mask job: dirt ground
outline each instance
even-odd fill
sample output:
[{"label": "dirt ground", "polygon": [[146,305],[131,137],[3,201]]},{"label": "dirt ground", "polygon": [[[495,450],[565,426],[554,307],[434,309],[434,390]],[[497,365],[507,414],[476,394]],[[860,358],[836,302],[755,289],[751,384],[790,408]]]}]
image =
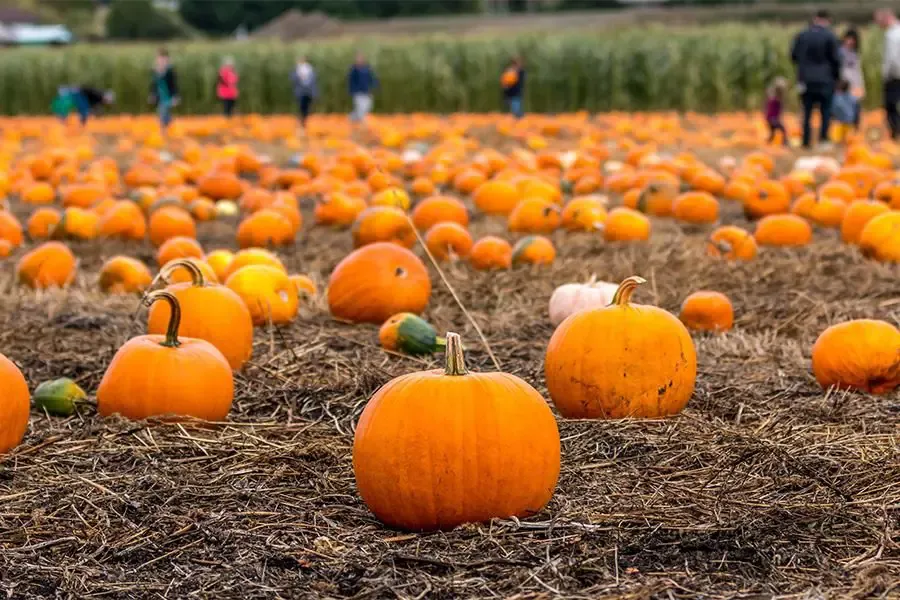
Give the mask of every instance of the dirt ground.
[{"label": "dirt ground", "polygon": [[[450,532],[416,535],[385,529],[357,497],[351,465],[353,428],[367,400],[380,385],[400,374],[437,366],[439,360],[405,358],[380,351],[375,327],[337,324],[322,310],[307,310],[292,326],[276,330],[258,329],[252,362],[236,378],[236,397],[229,424],[216,427],[100,419],[89,407],[67,420],[35,414],[22,447],[0,460],[0,591],[9,597],[408,598],[894,598],[900,597],[900,394],[883,397],[822,392],[810,374],[809,353],[814,339],[829,323],[867,316],[900,323],[899,267],[868,262],[829,232],[817,231],[815,244],[799,250],[764,249],[755,263],[732,265],[705,256],[703,231],[686,232],[673,222],[655,221],[652,242],[642,245],[612,245],[591,234],[554,236],[560,255],[553,267],[480,274],[461,264],[447,266],[446,275],[484,331],[504,370],[521,376],[546,395],[542,358],[551,333],[546,304],[554,286],[592,274],[613,282],[637,273],[649,280],[634,299],[676,311],[686,294],[698,289],[721,290],[733,300],[737,316],[732,334],[695,337],[700,363],[696,392],[683,416],[659,421],[560,421],[564,465],[553,502],[536,518],[467,526]],[[104,259],[121,251],[153,263],[153,248],[108,244],[72,244],[81,261],[78,281],[71,290],[35,293],[14,287],[10,260],[0,266],[0,351],[18,363],[32,386],[51,378],[71,376],[92,394],[117,347],[145,327],[136,297],[108,299],[96,291],[96,272]],[[293,272],[310,273],[323,284],[337,261],[351,249],[350,233],[313,228],[309,208],[297,247],[280,253]],[[459,331],[467,342],[470,369],[493,369],[473,329],[433,270],[434,292],[425,316],[441,330]],[[201,223],[198,235],[205,248],[234,247],[234,222]],[[472,235],[505,234],[505,223],[475,217]],[[747,225],[734,206],[728,206],[723,221]]]}]

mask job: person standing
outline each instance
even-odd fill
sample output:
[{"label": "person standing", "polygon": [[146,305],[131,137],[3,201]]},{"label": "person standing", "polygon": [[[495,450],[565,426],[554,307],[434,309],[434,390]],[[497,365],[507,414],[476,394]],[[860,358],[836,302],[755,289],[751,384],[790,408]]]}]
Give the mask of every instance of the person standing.
[{"label": "person standing", "polygon": [[[850,87],[850,93],[857,101],[856,107],[860,108],[865,96],[865,83],[860,54],[861,50],[859,34],[856,29],[851,28],[844,33],[840,50],[841,66],[841,80],[847,82]],[[861,111],[857,110],[853,123],[855,127],[859,128],[861,117]]]},{"label": "person standing", "polygon": [[224,115],[229,118],[232,116],[237,100],[239,94],[238,87],[239,77],[234,67],[234,61],[232,57],[226,57],[219,71],[216,90],[217,96],[222,103]]},{"label": "person standing", "polygon": [[767,99],[765,109],[765,115],[770,133],[768,140],[770,144],[775,140],[776,134],[780,132],[782,139],[782,144],[788,147],[789,141],[787,132],[783,122],[783,101],[787,86],[787,80],[783,77],[776,77],[770,86],[767,92]]},{"label": "person standing", "polygon": [[521,58],[515,57],[509,63],[501,76],[501,85],[506,103],[509,111],[517,118],[521,118],[524,113],[522,96],[523,96],[525,77],[526,73]]},{"label": "person standing", "polygon": [[811,148],[811,121],[812,111],[818,107],[821,118],[819,142],[827,145],[830,122],[830,111],[836,84],[840,75],[841,66],[838,40],[830,28],[831,20],[828,11],[821,10],[816,15],[808,28],[796,36],[792,44],[791,57],[797,71],[798,88],[800,92],[803,111],[803,147],[807,149]]},{"label": "person standing", "polygon": [[81,124],[85,125],[90,115],[97,111],[100,106],[112,104],[116,97],[110,89],[104,92],[89,86],[76,85],[59,87],[58,93],[51,106],[52,111],[63,121],[73,109],[79,114]]},{"label": "person standing", "polygon": [[372,93],[379,85],[376,75],[362,54],[357,55],[354,65],[351,68],[348,75],[348,85],[353,104],[352,121],[362,122],[372,109],[373,102]]},{"label": "person standing", "polygon": [[317,87],[316,74],[314,69],[305,57],[300,57],[297,62],[295,68],[291,73],[291,81],[293,93],[298,106],[301,126],[305,128],[308,117],[311,110],[312,104],[317,95]]},{"label": "person standing", "polygon": [[177,80],[174,68],[170,63],[168,52],[164,49],[160,49],[156,57],[151,79],[150,98],[150,103],[156,106],[157,111],[161,126],[165,130],[171,121],[171,111],[179,102]]},{"label": "person standing", "polygon": [[882,9],[876,12],[875,19],[880,26],[885,29],[885,37],[882,69],[884,104],[888,125],[892,139],[900,138],[900,110],[897,109],[900,102],[900,23],[892,9]]}]

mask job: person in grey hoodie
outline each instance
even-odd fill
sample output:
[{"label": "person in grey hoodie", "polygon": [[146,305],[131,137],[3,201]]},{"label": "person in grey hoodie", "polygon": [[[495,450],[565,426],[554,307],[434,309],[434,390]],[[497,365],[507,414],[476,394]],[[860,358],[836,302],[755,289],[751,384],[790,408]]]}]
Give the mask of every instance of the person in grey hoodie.
[{"label": "person in grey hoodie", "polygon": [[[865,83],[860,54],[860,41],[859,34],[856,29],[850,28],[844,33],[840,50],[841,66],[841,80],[846,81],[850,87],[850,93],[858,102],[855,106],[860,107],[865,95]],[[861,111],[857,110],[853,123],[858,128],[860,123]]]},{"label": "person in grey hoodie", "polygon": [[316,73],[305,57],[300,57],[294,69],[291,73],[291,82],[294,96],[298,104],[301,126],[305,128],[307,119],[311,110],[312,104],[318,93],[316,77]]}]

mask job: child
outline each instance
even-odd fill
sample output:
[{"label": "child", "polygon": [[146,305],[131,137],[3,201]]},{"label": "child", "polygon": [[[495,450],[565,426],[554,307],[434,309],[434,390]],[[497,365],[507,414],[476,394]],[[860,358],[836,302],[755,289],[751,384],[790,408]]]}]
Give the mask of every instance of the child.
[{"label": "child", "polygon": [[158,115],[163,131],[167,128],[171,120],[171,109],[179,103],[179,96],[175,71],[170,62],[168,52],[164,49],[160,49],[157,55],[152,73],[150,91],[150,103],[156,106]]},{"label": "child", "polygon": [[832,115],[836,125],[832,137],[835,142],[839,143],[845,141],[848,135],[855,127],[859,110],[859,100],[851,93],[850,84],[847,80],[841,80],[838,84],[836,93],[833,99],[832,106]]},{"label": "child", "polygon": [[98,110],[101,105],[109,105],[113,103],[115,98],[114,94],[110,89],[104,92],[92,87],[75,85],[77,86],[64,86],[59,88],[58,93],[51,106],[52,110],[59,118],[64,120],[73,109],[78,113],[82,126],[86,123],[90,115]]},{"label": "child", "polygon": [[767,94],[767,99],[765,113],[766,119],[770,132],[768,143],[771,143],[775,138],[776,133],[781,131],[783,143],[786,147],[789,144],[786,130],[783,123],[783,100],[787,87],[787,80],[783,77],[777,77],[769,88]]},{"label": "child", "polygon": [[523,106],[523,97],[525,74],[525,70],[521,58],[515,57],[509,63],[501,76],[501,87],[509,110],[516,118],[520,118],[524,115]]}]

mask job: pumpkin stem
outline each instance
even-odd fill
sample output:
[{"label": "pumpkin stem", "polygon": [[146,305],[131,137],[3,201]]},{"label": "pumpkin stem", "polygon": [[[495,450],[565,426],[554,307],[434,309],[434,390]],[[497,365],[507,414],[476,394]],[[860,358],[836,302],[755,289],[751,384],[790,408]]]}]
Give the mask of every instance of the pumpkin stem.
[{"label": "pumpkin stem", "polygon": [[459,335],[449,331],[446,335],[446,346],[445,350],[446,362],[445,375],[450,376],[459,376],[466,375],[468,372],[466,368],[461,339]]},{"label": "pumpkin stem", "polygon": [[183,259],[179,259],[171,261],[165,265],[160,275],[167,283],[172,272],[179,267],[186,269],[189,273],[194,287],[202,287],[207,284],[201,270],[194,263],[189,260]]},{"label": "pumpkin stem", "polygon": [[159,300],[163,300],[169,303],[171,312],[165,339],[160,345],[173,348],[181,346],[177,336],[181,320],[181,312],[180,305],[176,297],[170,292],[163,290],[159,290],[148,295],[143,299],[143,304],[148,307]]},{"label": "pumpkin stem", "polygon": [[615,293],[615,294],[610,305],[624,306],[628,304],[635,289],[640,285],[646,283],[645,279],[639,276],[630,276],[621,282]]}]

